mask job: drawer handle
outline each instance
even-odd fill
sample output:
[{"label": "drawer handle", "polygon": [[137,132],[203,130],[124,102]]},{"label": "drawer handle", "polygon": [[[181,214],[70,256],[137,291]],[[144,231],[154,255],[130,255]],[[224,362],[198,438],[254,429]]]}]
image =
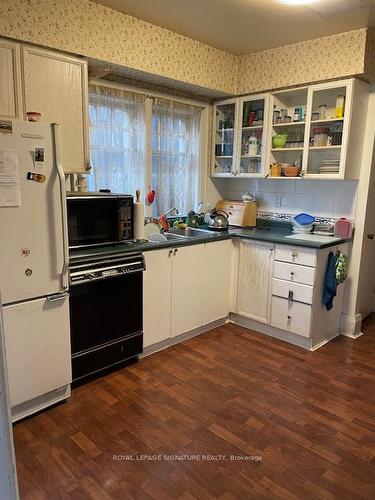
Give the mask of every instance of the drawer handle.
[{"label": "drawer handle", "polygon": [[298,252],[292,252],[292,257],[295,258],[296,258],[298,254],[296,253]]},{"label": "drawer handle", "polygon": [[291,277],[294,277],[295,274],[292,270],[290,273]]},{"label": "drawer handle", "polygon": [[292,316],[291,318],[291,315],[289,315],[287,316],[288,320],[291,320]]},{"label": "drawer handle", "polygon": [[290,303],[293,302],[294,293],[291,289],[288,294],[288,300]]},{"label": "drawer handle", "polygon": [[169,250],[168,257],[172,257],[171,256],[173,252],[173,250]]}]

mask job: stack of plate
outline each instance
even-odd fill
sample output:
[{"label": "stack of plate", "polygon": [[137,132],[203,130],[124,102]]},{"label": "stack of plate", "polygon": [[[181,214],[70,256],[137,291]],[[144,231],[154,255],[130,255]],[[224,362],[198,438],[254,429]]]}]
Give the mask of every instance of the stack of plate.
[{"label": "stack of plate", "polygon": [[338,159],[336,160],[333,159],[329,160],[324,160],[320,161],[319,172],[320,173],[337,173],[339,172],[340,160]]}]

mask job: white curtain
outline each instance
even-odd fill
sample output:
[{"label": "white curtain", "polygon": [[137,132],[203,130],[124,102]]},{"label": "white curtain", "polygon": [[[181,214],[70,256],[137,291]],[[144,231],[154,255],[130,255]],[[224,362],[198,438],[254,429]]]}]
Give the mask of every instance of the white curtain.
[{"label": "white curtain", "polygon": [[89,90],[90,147],[90,159],[93,169],[89,178],[89,190],[110,189],[113,193],[134,194],[137,187],[145,194],[146,173],[145,162],[145,96],[123,90],[97,85],[90,85]]},{"label": "white curtain", "polygon": [[196,209],[199,202],[199,176],[200,168],[199,161],[200,139],[200,125],[202,108],[190,105],[182,104],[171,100],[156,98],[153,104],[152,129],[152,184],[157,194],[152,213],[156,216],[175,206],[181,214],[187,214],[191,209]]}]

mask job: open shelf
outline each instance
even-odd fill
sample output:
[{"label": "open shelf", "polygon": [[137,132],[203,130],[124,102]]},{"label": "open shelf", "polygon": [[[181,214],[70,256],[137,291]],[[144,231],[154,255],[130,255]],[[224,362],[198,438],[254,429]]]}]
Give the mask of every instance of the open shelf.
[{"label": "open shelf", "polygon": [[262,158],[261,157],[261,155],[241,155],[241,158],[256,159]]},{"label": "open shelf", "polygon": [[309,150],[315,151],[322,150],[337,150],[341,148],[343,146],[339,145],[333,145],[329,146],[311,146],[310,145]]},{"label": "open shelf", "polygon": [[282,179],[283,180],[294,180],[301,179],[303,178],[299,175],[300,176],[269,176],[269,175],[265,178],[272,180],[278,180]]},{"label": "open shelf", "polygon": [[290,148],[272,148],[271,151],[274,152],[280,152],[297,151],[303,151],[303,147],[292,148],[292,147]]},{"label": "open shelf", "polygon": [[263,129],[263,123],[262,125],[248,126],[244,126],[242,127],[242,131],[255,130],[259,130]]},{"label": "open shelf", "polygon": [[327,119],[317,120],[311,120],[311,124],[329,123],[337,122],[341,122],[345,119],[343,118],[325,118]]},{"label": "open shelf", "polygon": [[283,127],[304,126],[306,122],[304,121],[300,121],[298,122],[280,123],[273,123],[273,127]]}]

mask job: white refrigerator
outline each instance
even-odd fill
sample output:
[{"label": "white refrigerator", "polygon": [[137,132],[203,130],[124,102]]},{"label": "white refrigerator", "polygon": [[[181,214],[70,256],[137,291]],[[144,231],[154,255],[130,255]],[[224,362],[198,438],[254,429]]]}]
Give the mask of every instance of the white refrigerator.
[{"label": "white refrigerator", "polygon": [[3,311],[5,346],[12,420],[18,420],[70,396],[71,368],[68,281],[68,246],[65,189],[65,178],[60,161],[59,125],[53,124],[2,120],[0,124],[0,286],[4,307]]}]

